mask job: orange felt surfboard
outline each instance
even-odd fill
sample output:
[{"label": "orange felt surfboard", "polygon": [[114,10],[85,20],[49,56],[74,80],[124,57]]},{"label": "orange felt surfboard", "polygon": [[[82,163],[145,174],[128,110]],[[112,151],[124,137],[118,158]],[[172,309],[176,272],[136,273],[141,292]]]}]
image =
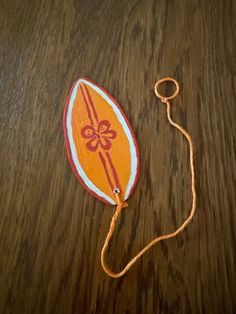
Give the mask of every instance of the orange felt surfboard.
[{"label": "orange felt surfboard", "polygon": [[103,202],[114,205],[117,203],[114,191],[119,189],[122,201],[127,200],[132,193],[138,180],[139,170],[139,155],[137,143],[132,129],[128,120],[116,100],[105,90],[97,84],[86,78],[76,80],[68,96],[64,112],[64,130],[65,140],[68,156],[73,170],[76,176],[83,186],[93,195]]}]

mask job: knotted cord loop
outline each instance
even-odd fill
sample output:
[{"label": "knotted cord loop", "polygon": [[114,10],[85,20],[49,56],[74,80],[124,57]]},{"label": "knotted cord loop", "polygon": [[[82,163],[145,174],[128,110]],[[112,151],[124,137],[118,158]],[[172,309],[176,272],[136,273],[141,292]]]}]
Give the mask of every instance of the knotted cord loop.
[{"label": "knotted cord loop", "polygon": [[120,196],[120,192],[119,192],[115,193],[115,194],[117,202],[117,205],[120,206],[122,207],[120,208],[125,208],[129,205],[127,204],[129,203],[125,202],[122,201]]},{"label": "knotted cord loop", "polygon": [[[189,224],[193,217],[196,209],[196,193],[195,180],[194,157],[193,142],[188,132],[182,127],[171,119],[171,108],[169,100],[175,98],[179,92],[179,85],[177,81],[171,78],[167,77],[160,80],[155,84],[155,92],[157,96],[161,101],[167,105],[167,116],[169,123],[179,130],[186,138],[189,144],[189,155],[191,172],[192,178],[191,182],[192,196],[192,207],[189,215],[179,228],[173,232],[165,235],[160,236],[154,239],[148,244],[134,257],[130,261],[124,268],[121,272],[113,273],[107,266],[105,262],[105,253],[107,249],[109,242],[114,230],[116,222],[120,214],[122,208],[124,208],[128,206],[127,202],[124,202],[121,200],[120,191],[118,190],[114,192],[116,197],[117,203],[116,210],[112,218],[108,234],[107,234],[104,245],[101,252],[101,263],[104,270],[108,275],[114,278],[118,278],[124,275],[137,260],[150,248],[156,243],[162,240],[175,237]],[[172,81],[176,86],[176,90],[172,96],[165,97],[160,94],[158,90],[159,85],[166,81]]]}]

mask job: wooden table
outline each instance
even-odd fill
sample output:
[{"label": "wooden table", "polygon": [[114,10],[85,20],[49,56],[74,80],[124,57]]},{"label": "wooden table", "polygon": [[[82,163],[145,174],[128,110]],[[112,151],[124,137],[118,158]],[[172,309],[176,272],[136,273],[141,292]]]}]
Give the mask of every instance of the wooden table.
[{"label": "wooden table", "polygon": [[[1,98],[0,121],[0,191],[1,209],[0,232],[0,313],[13,313],[110,313],[236,313],[236,196],[236,126],[235,46],[236,12],[235,1],[177,0],[173,1],[155,0],[138,1],[110,0],[104,1],[0,0],[0,86]],[[173,239],[157,244],[121,279],[111,279],[103,271],[100,264],[100,254],[114,209],[100,202],[87,193],[77,181],[70,167],[64,145],[62,118],[65,101],[73,81],[82,76],[87,76],[105,87],[120,103],[132,125],[138,140],[141,158],[141,176],[128,208],[124,209],[110,247],[107,259],[112,269],[118,271],[148,242],[156,236],[175,230],[188,215],[191,208],[190,170],[186,140],[167,122],[165,106],[156,98],[153,89],[156,80],[164,76],[172,76],[180,82],[180,94],[173,103],[173,118],[186,128],[192,136],[195,146],[198,203],[195,217],[184,233]]]}]

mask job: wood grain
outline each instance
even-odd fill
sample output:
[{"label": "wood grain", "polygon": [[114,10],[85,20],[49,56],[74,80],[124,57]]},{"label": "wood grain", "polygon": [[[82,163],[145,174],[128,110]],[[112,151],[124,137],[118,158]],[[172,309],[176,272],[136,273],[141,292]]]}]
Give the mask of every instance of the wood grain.
[{"label": "wood grain", "polygon": [[[1,209],[0,232],[0,312],[5,313],[166,313],[236,313],[236,196],[236,130],[235,123],[236,113],[235,56],[236,2],[215,0],[124,1],[106,0],[82,1],[24,0],[0,0],[0,93],[1,97],[0,120],[0,191]],[[101,203],[88,194],[76,180],[68,161],[64,144],[62,118],[65,100],[73,81],[82,76],[89,77],[103,86],[118,100],[130,120],[138,139],[141,157],[141,176],[136,190],[129,202],[129,207],[124,210],[109,250],[108,261],[114,270],[119,270],[149,241],[156,236],[174,230],[187,216],[191,207],[190,173],[187,142],[167,121],[165,108],[154,95],[153,89],[155,81],[164,76],[172,76],[180,82],[180,94],[173,104],[173,118],[186,128],[192,135],[195,145],[198,203],[196,216],[186,231],[177,238],[156,245],[123,278],[116,280],[107,277],[100,266],[100,253],[114,209]]]}]

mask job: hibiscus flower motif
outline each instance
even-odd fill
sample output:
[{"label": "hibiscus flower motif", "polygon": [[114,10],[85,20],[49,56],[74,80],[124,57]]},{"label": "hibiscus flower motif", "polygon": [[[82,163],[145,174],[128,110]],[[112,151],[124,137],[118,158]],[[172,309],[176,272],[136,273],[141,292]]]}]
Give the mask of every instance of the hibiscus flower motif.
[{"label": "hibiscus flower motif", "polygon": [[99,145],[102,149],[107,150],[111,149],[111,140],[115,139],[117,135],[116,131],[110,129],[110,122],[106,120],[103,120],[98,123],[97,129],[94,128],[94,126],[88,125],[82,128],[81,133],[82,136],[87,139],[91,139],[86,143],[87,147],[90,151],[94,152],[98,149]]}]

